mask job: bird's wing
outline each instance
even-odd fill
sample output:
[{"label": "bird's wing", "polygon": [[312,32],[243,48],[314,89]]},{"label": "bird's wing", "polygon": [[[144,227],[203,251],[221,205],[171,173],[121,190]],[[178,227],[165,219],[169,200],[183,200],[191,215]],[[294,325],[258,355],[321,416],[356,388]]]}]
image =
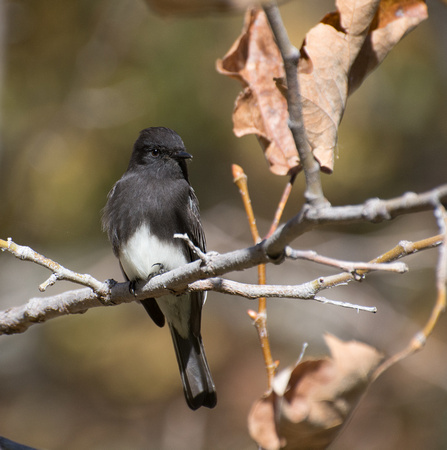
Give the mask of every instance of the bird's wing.
[{"label": "bird's wing", "polygon": [[[199,205],[198,200],[193,189],[191,187],[189,195],[189,206],[188,211],[190,227],[188,231],[188,236],[197,247],[204,252],[206,251],[206,241],[205,236],[200,217]],[[199,257],[191,251],[191,261],[195,260]]]}]

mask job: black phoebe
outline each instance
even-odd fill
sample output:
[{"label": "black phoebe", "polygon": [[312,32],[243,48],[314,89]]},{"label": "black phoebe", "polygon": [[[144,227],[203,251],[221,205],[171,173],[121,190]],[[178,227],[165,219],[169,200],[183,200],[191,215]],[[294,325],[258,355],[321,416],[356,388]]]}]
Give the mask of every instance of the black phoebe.
[{"label": "black phoebe", "polygon": [[[107,233],[124,274],[133,287],[138,280],[146,280],[157,274],[171,270],[196,260],[197,256],[183,240],[174,238],[175,233],[187,234],[195,246],[205,252],[205,237],[201,223],[197,197],[189,183],[186,160],[193,157],[187,152],[180,136],[170,129],[162,127],[145,128],[135,143],[127,170],[109,193],[103,216],[103,228]],[[216,393],[205,355],[201,335],[201,310],[205,300],[205,293],[189,293],[180,296],[166,295],[156,299],[150,298],[141,302],[150,316],[159,327],[163,326],[166,318],[172,337],[187,403],[193,411],[201,406],[212,408],[216,405]]]}]

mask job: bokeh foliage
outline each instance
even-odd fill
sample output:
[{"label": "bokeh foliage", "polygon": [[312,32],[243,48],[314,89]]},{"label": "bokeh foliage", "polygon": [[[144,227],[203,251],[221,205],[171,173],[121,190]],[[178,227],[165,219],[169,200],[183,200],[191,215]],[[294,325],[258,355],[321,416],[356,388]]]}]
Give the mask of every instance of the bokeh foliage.
[{"label": "bokeh foliage", "polygon": [[[190,177],[200,200],[210,247],[223,252],[250,243],[238,196],[231,180],[230,163],[240,163],[248,175],[251,194],[261,230],[268,231],[263,219],[270,219],[286,179],[270,174],[255,138],[236,139],[232,134],[231,112],[239,86],[215,72],[215,59],[222,57],[241,30],[242,15],[166,18],[157,17],[142,0],[80,0],[75,2],[4,0],[1,26],[5,28],[4,39],[0,161],[1,235],[31,246],[71,268],[104,278],[121,276],[100,226],[100,212],[109,189],[125,170],[134,139],[143,127],[162,124],[177,130],[194,156]],[[204,320],[204,338],[219,391],[219,406],[213,416],[186,412],[167,333],[160,334],[136,305],[92,311],[86,316],[66,318],[30,330],[26,335],[0,338],[0,433],[27,444],[52,448],[175,448],[175,435],[185,436],[190,429],[204,437],[203,448],[252,448],[244,426],[250,403],[263,389],[262,364],[254,333],[244,312],[251,303],[210,295]],[[350,100],[341,127],[334,173],[323,177],[325,193],[333,204],[359,202],[373,196],[388,197],[409,190],[424,190],[446,181],[447,153],[447,91],[446,86],[447,8],[436,0],[428,1],[430,18],[404,40]],[[380,429],[384,442],[402,445],[424,442],[442,448],[447,400],[439,382],[434,390],[415,382],[402,368],[397,368],[387,383],[376,386],[362,415],[366,426],[354,424],[345,444],[378,437],[372,422],[380,409],[384,418]],[[370,317],[364,321],[342,312],[304,305],[298,314],[290,313],[291,302],[270,304],[273,345],[277,356],[288,363],[287,344],[296,351],[300,341],[287,342],[292,333],[307,341],[322,328],[334,331],[342,324],[346,339],[370,331],[379,346],[389,338]],[[371,282],[361,295],[365,302],[375,300],[372,291],[400,300],[391,307],[380,303],[383,323],[407,341],[406,328],[389,320],[401,314],[416,322],[426,311],[421,302],[421,291],[387,278],[385,282]],[[42,271],[1,255],[0,307],[22,303],[35,294],[35,286],[43,280]],[[334,6],[332,0],[287,2],[281,9],[292,41],[299,45],[306,31]],[[320,251],[345,258],[364,258],[365,241],[339,241],[331,234]],[[272,268],[268,276],[277,282],[311,276],[305,270],[286,272]],[[301,200],[302,181],[299,176],[285,217],[292,215]],[[407,236],[395,227],[381,242],[383,251]],[[420,265],[417,279],[432,284],[428,264]],[[418,220],[408,219],[413,234],[422,237]],[[224,240],[216,231],[218,225],[239,241]],[[445,379],[446,367],[433,367],[437,380]],[[318,248],[319,241],[306,238],[303,246]],[[436,349],[444,349],[445,336],[439,335]],[[423,298],[431,298],[430,288],[423,284]],[[364,226],[350,231],[370,232],[372,228]],[[436,410],[436,421],[427,415]]]}]

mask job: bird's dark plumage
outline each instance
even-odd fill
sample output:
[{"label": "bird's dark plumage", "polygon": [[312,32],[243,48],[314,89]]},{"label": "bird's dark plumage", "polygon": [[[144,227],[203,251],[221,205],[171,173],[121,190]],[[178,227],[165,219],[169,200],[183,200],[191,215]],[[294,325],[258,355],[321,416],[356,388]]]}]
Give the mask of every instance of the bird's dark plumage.
[{"label": "bird's dark plumage", "polygon": [[[171,270],[198,258],[184,241],[173,237],[175,233],[187,234],[194,244],[204,252],[206,247],[197,199],[189,181],[186,160],[190,158],[180,137],[172,130],[162,127],[144,129],[135,143],[127,170],[110,192],[103,216],[103,227],[107,232],[115,254],[126,277],[130,281],[145,280],[161,272]],[[154,299],[142,300],[143,306],[157,325],[162,327],[167,320],[171,332],[187,403],[193,409],[203,406],[214,407],[216,403],[216,393],[205,355],[201,335],[201,311],[205,298],[205,293],[190,293],[179,296],[168,295]]]}]

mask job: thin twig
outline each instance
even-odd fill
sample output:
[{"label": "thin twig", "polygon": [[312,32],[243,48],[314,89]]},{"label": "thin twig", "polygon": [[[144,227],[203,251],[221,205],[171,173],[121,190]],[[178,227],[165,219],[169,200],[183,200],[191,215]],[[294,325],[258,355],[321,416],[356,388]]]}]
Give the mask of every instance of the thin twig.
[{"label": "thin twig", "polygon": [[[258,297],[258,312],[250,310],[248,313],[256,328],[260,342],[267,373],[268,389],[271,388],[276,369],[276,365],[272,357],[267,327],[267,309],[265,296]],[[233,164],[232,169],[234,182],[237,186],[241,195],[247,216],[253,240],[256,244],[261,241],[254,214],[248,189],[247,177],[243,170],[240,166]],[[266,281],[266,265],[261,263],[258,267],[258,285],[265,285]]]},{"label": "thin twig", "polygon": [[274,218],[269,231],[266,236],[266,238],[270,237],[276,230],[280,224],[280,220],[284,211],[285,207],[290,196],[293,185],[296,178],[297,173],[293,173],[290,178],[284,190],[276,211]]},{"label": "thin twig", "polygon": [[295,216],[283,225],[268,239],[264,243],[266,253],[274,259],[283,254],[285,247],[298,237],[317,226],[329,224],[336,225],[371,222],[378,223],[391,220],[401,215],[435,209],[435,205],[447,200],[447,183],[426,192],[418,194],[411,192],[405,193],[404,195],[387,200],[375,199],[370,199],[363,203],[357,205],[331,206],[316,208],[307,205]]},{"label": "thin twig", "polygon": [[39,286],[39,290],[43,292],[50,286],[55,284],[57,280],[67,280],[91,288],[99,297],[107,297],[109,290],[107,283],[100,282],[90,275],[88,274],[80,274],[64,267],[60,264],[36,252],[28,246],[22,246],[13,242],[11,238],[5,240],[0,239],[0,249],[3,251],[7,251],[19,259],[33,262],[46,268],[53,272],[49,278]]},{"label": "thin twig", "polygon": [[[443,238],[441,234],[415,242],[405,241],[399,242],[397,246],[381,255],[368,262],[371,264],[379,264],[388,263],[422,250],[430,249],[441,245]],[[345,285],[350,282],[358,280],[358,277],[362,277],[367,274],[370,270],[359,270],[354,274],[345,272],[340,274],[325,277],[321,277],[313,282],[319,281],[321,289],[331,288],[338,286]]]},{"label": "thin twig", "polygon": [[385,271],[397,273],[404,273],[408,271],[408,266],[404,263],[400,262],[392,263],[372,263],[358,262],[344,261],[320,255],[317,252],[309,250],[297,250],[287,246],[285,249],[285,256],[293,260],[301,259],[315,262],[320,264],[338,268],[350,273],[354,273],[360,271]]},{"label": "thin twig", "polygon": [[439,230],[443,234],[437,235],[439,245],[438,256],[438,261],[436,271],[436,281],[437,293],[436,300],[429,318],[422,330],[415,335],[404,349],[391,356],[380,365],[373,374],[373,378],[375,379],[392,366],[398,362],[419,351],[424,347],[428,338],[432,333],[439,320],[441,314],[445,311],[446,305],[447,258],[447,247],[446,243],[447,231],[447,216],[445,208],[439,202],[434,211]]},{"label": "thin twig", "polygon": [[206,263],[207,259],[207,255],[200,248],[195,245],[186,233],[182,234],[178,233],[176,233],[172,236],[177,239],[180,239],[186,242],[189,247],[198,257],[201,261]]},{"label": "thin twig", "polygon": [[348,302],[341,301],[329,299],[320,296],[316,296],[312,299],[314,300],[325,304],[329,304],[341,307],[352,309],[354,309],[358,311],[364,311],[373,313],[377,312],[377,308],[375,307],[371,307],[353,304]]},{"label": "thin twig", "polygon": [[232,164],[232,168],[233,182],[235,183],[239,190],[242,199],[249,223],[250,230],[255,244],[259,243],[261,240],[257,227],[256,223],[256,219],[253,210],[250,197],[248,191],[247,180],[247,176],[243,170],[242,167],[236,164]]},{"label": "thin twig", "polygon": [[[188,291],[201,291],[205,290],[218,292],[230,295],[235,295],[250,299],[258,299],[262,297],[266,298],[311,300],[327,304],[335,305],[360,311],[373,313],[377,312],[377,308],[373,306],[367,306],[329,299],[316,295],[316,293],[321,291],[322,289],[318,282],[312,282],[299,285],[265,285],[241,283],[231,280],[220,278],[209,278],[211,279],[197,281],[189,285]],[[254,321],[259,312],[251,311],[250,316]]]}]

